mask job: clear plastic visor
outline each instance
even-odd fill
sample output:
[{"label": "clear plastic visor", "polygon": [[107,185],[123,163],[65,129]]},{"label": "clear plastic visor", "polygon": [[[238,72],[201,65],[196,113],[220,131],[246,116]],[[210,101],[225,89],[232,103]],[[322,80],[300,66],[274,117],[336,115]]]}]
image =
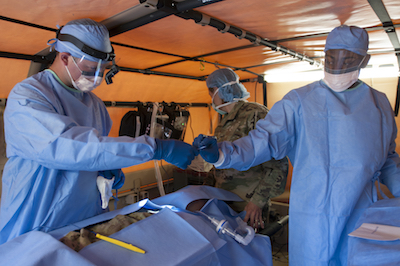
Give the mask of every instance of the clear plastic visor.
[{"label": "clear plastic visor", "polygon": [[344,49],[333,49],[326,51],[325,56],[325,64],[324,62],[325,71],[331,74],[341,74],[355,71],[361,68],[366,57]]},{"label": "clear plastic visor", "polygon": [[72,57],[73,60],[76,65],[81,72],[81,75],[85,78],[91,81],[96,85],[100,84],[103,78],[105,70],[110,67],[112,62],[111,61],[107,61],[100,59],[97,60],[99,61],[94,61],[86,60],[84,55],[80,58]]}]

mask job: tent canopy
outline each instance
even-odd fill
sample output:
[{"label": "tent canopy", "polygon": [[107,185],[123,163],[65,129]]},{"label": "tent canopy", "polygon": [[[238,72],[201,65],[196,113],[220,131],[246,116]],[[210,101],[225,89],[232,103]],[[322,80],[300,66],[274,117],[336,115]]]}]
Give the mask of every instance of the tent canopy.
[{"label": "tent canopy", "polygon": [[[370,36],[370,46],[369,53],[373,55],[369,63],[373,63],[398,66],[400,45],[398,39],[400,31],[400,2],[396,0],[340,0],[334,1],[306,0],[279,1],[241,0],[181,0],[91,1],[87,0],[55,1],[42,0],[34,1],[3,1],[0,13],[0,27],[2,35],[0,42],[0,59],[3,63],[1,68],[10,78],[0,88],[1,97],[5,98],[15,83],[27,77],[31,57],[49,47],[45,43],[55,35],[56,28],[73,19],[88,17],[104,23],[110,31],[111,38],[117,57],[116,62],[123,70],[115,77],[112,85],[103,84],[95,91],[102,99],[116,101],[158,101],[209,102],[210,100],[204,88],[204,80],[217,67],[230,67],[237,71],[242,80],[262,77],[280,69],[287,72],[294,71],[311,71],[321,68],[323,61],[323,52],[326,36],[333,28],[341,24],[356,25],[367,29]],[[18,67],[11,70],[9,62],[6,58],[23,58]],[[140,96],[136,89],[140,87]]]}]

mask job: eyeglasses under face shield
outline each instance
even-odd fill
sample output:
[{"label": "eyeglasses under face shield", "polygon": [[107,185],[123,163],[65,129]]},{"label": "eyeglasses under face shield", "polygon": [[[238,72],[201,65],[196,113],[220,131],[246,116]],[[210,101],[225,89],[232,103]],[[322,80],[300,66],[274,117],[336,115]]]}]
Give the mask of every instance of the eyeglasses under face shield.
[{"label": "eyeglasses under face shield", "polygon": [[325,71],[331,74],[340,74],[352,72],[364,67],[365,61],[368,60],[368,56],[363,56],[353,52],[343,49],[333,49],[326,51],[325,56],[325,64],[324,62]]},{"label": "eyeglasses under face shield", "polygon": [[76,58],[72,57],[73,62],[74,62],[77,67],[81,72],[81,75],[86,79],[92,82],[93,82],[93,86],[99,86],[103,79],[104,73],[106,69],[111,67],[112,66],[112,62],[99,59],[98,59],[97,63],[96,61],[86,60],[84,55],[80,58]]}]

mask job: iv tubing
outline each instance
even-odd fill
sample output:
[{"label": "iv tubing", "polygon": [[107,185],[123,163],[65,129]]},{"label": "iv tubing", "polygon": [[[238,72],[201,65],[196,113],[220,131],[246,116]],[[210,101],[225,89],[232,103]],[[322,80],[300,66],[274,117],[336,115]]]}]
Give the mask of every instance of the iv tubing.
[{"label": "iv tubing", "polygon": [[[159,164],[157,160],[154,160],[154,164],[156,180],[157,180],[158,187],[160,194],[160,196],[165,196],[165,192],[163,184],[162,176],[161,175],[160,168]],[[159,105],[157,102],[154,102],[153,105],[151,120],[151,126],[150,133],[150,137],[154,137],[154,133],[156,121],[156,117]]]}]

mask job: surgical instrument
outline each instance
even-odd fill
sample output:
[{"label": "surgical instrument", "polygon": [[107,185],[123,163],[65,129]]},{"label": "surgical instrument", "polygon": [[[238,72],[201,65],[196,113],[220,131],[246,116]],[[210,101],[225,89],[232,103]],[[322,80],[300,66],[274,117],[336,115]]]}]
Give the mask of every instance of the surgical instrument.
[{"label": "surgical instrument", "polygon": [[145,251],[139,248],[132,245],[133,244],[126,243],[122,241],[116,239],[101,235],[92,231],[91,232],[95,234],[96,237],[100,239],[108,242],[125,248],[136,252],[144,254],[145,252]]}]

